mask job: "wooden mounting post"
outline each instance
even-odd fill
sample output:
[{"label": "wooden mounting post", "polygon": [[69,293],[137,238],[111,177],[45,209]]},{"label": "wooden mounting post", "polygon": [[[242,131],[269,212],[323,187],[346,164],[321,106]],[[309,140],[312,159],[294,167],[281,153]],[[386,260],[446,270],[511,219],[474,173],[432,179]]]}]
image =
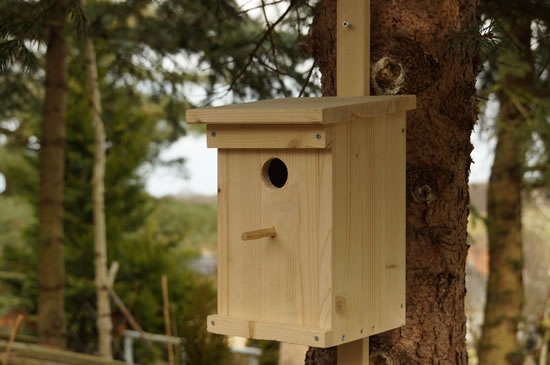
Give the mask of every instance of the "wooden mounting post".
[{"label": "wooden mounting post", "polygon": [[[369,96],[370,80],[370,0],[337,0],[337,96]],[[337,365],[369,365],[369,337],[360,340],[338,346]]]}]

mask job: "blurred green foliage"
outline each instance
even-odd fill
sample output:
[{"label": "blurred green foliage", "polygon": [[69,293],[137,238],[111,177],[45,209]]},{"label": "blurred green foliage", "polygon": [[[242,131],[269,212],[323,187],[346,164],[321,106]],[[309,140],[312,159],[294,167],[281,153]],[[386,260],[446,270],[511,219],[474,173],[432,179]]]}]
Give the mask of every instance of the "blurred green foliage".
[{"label": "blurred green foliage", "polygon": [[[185,110],[191,106],[223,102],[284,96],[315,95],[320,91],[310,81],[309,56],[304,50],[308,26],[318,1],[280,1],[282,12],[275,21],[251,17],[235,0],[92,1],[83,9],[78,1],[70,0],[70,6],[68,107],[66,120],[64,203],[67,338],[72,349],[87,352],[95,351],[95,296],[93,259],[91,182],[93,158],[93,134],[87,102],[87,82],[81,42],[86,35],[93,39],[96,49],[106,140],[105,204],[107,226],[108,260],[121,263],[114,288],[146,332],[163,333],[161,275],[168,277],[175,332],[184,338],[185,362],[193,365],[226,364],[229,352],[223,336],[212,336],[205,331],[205,315],[214,311],[216,298],[213,278],[193,272],[191,264],[203,250],[212,251],[216,243],[215,204],[183,201],[172,198],[154,199],[145,192],[143,172],[160,162],[181,169],[184,160],[160,161],[160,151],[186,133]],[[39,180],[38,165],[44,77],[43,61],[45,34],[43,26],[52,0],[28,2],[5,0],[0,3],[0,170],[6,181],[6,189],[0,196],[0,295],[5,308],[18,306],[36,314],[36,256],[38,189]],[[136,341],[136,356],[140,363],[146,363],[166,352],[161,345],[151,352]],[[121,314],[113,306],[113,319],[118,329]]]}]

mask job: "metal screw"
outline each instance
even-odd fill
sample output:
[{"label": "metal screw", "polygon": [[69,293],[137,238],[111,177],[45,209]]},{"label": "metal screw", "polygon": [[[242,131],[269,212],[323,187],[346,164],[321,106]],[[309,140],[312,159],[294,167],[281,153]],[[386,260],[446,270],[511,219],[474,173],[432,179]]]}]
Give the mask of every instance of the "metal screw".
[{"label": "metal screw", "polygon": [[362,333],[364,332],[362,328],[360,331],[360,334],[364,334]]},{"label": "metal screw", "polygon": [[341,340],[344,341],[346,340],[346,336],[344,335],[342,335]]},{"label": "metal screw", "polygon": [[350,22],[346,20],[344,20],[343,23],[343,27],[346,28],[351,28],[352,26]]},{"label": "metal screw", "polygon": [[404,306],[402,302],[401,304],[401,308],[404,308]]},{"label": "metal screw", "polygon": [[317,133],[316,135],[316,139],[320,140],[322,137],[320,133]]},{"label": "metal screw", "polygon": [[405,133],[405,129],[403,127],[401,131],[403,133]]},{"label": "metal screw", "polygon": [[318,336],[314,336],[314,341],[317,342],[319,341],[319,337]]},{"label": "metal screw", "polygon": [[216,137],[216,131],[212,131],[211,134],[212,137]]},{"label": "metal screw", "polygon": [[211,325],[214,326],[215,326],[215,321],[211,321]]},{"label": "metal screw", "polygon": [[373,332],[375,330],[375,326],[373,324],[372,328]]}]

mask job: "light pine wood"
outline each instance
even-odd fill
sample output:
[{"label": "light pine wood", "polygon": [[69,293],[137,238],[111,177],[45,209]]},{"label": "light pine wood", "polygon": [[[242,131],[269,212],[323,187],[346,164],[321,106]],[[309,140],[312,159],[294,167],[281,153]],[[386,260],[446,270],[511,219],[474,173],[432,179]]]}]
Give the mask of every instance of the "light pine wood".
[{"label": "light pine wood", "polygon": [[405,313],[406,305],[405,301],[406,281],[406,213],[405,207],[406,195],[406,117],[404,112],[388,114],[386,118],[385,155],[386,161],[392,161],[385,166],[383,185],[385,189],[384,218],[386,225],[384,242],[381,246],[382,254],[381,280],[380,307],[384,309],[380,313],[380,322],[383,327],[394,328],[405,325]]},{"label": "light pine wood", "polygon": [[369,337],[364,339],[351,342],[338,346],[337,355],[337,364],[354,365],[369,365]]},{"label": "light pine wood", "polygon": [[[405,324],[405,111],[415,108],[415,96],[368,96],[369,86],[369,31],[370,1],[338,0],[338,97],[271,100],[187,111],[187,121],[191,123],[207,123],[208,146],[219,148],[218,185],[219,231],[218,314],[208,317],[208,330],[215,333],[288,342],[318,347],[339,346],[338,365],[368,364],[368,336]],[[265,176],[264,164],[274,158],[282,160],[288,169],[288,180],[281,189],[270,185]],[[241,234],[276,226],[276,237],[260,233],[252,245],[243,244]],[[343,29],[344,19],[352,26]]]},{"label": "light pine wood", "polygon": [[252,231],[245,232],[241,234],[241,238],[243,241],[256,240],[263,238],[271,238],[275,237],[276,233],[276,231],[275,227],[270,227],[268,228],[260,229]]},{"label": "light pine wood", "polygon": [[[337,96],[343,97],[369,96],[370,78],[370,0],[337,0]],[[362,290],[363,297],[356,296],[351,304],[354,308],[358,306],[365,306],[366,310],[354,309],[361,313],[361,319],[354,318],[359,326],[352,329],[356,336],[358,327],[361,337],[370,332],[368,328],[373,323],[376,312],[375,300],[376,278],[368,275],[376,276],[378,263],[373,261],[376,257],[376,245],[368,245],[364,247],[357,247],[352,243],[348,252],[356,251],[357,256],[348,258],[353,259],[360,268],[353,267],[357,271],[351,275],[358,275],[362,279],[366,279],[358,290]],[[338,347],[338,365],[359,364],[369,364],[368,353],[369,342],[368,337],[359,341],[360,345],[355,346],[343,345]],[[346,200],[348,204],[347,227],[348,239],[362,241],[361,233],[351,227],[356,223],[357,218],[351,215],[356,213],[363,214],[362,206],[356,204],[355,209],[359,208],[358,212],[354,212],[353,201],[348,195]],[[346,194],[363,197],[360,175],[359,179],[349,178]],[[350,121],[347,129],[348,135],[343,137],[348,143],[352,142],[352,138],[357,138],[355,129],[360,128],[368,132],[372,130],[371,126],[354,126],[359,120]],[[360,153],[356,159],[350,159],[347,173],[352,173],[354,168],[368,168],[364,164],[372,163]],[[345,296],[339,298],[345,308],[341,310],[348,311],[348,303]],[[362,144],[354,143],[355,148],[361,148]],[[352,161],[356,161],[359,166],[353,166]],[[363,118],[375,116],[363,114]],[[350,329],[342,329],[341,332],[349,332]],[[373,145],[371,139],[367,149]],[[336,277],[334,282],[344,279]],[[373,333],[376,328],[374,323],[372,327]],[[348,150],[348,155],[356,152]],[[368,304],[361,301],[369,300]],[[385,115],[375,115],[380,118]],[[373,169],[366,172],[371,174]],[[369,132],[367,137],[371,137]]]},{"label": "light pine wood", "polygon": [[[337,94],[339,97],[350,96],[364,96],[369,95],[370,77],[370,0],[337,0],[337,64]],[[347,28],[344,23],[346,21]]]},{"label": "light pine wood", "polygon": [[[220,150],[224,159],[224,168],[218,173],[220,192],[225,197],[219,201],[220,213],[219,252],[220,269],[224,271],[219,300],[227,317],[322,329],[327,328],[331,322],[330,279],[331,225],[331,155],[329,150],[285,150]],[[287,165],[288,179],[285,185],[279,189],[269,184],[262,175],[264,164],[274,158],[279,158]],[[278,234],[272,238],[261,238],[252,245],[242,245],[241,234],[253,227],[275,226]]]},{"label": "light pine wood", "polygon": [[[415,95],[401,95],[397,96],[347,96],[329,97],[276,99],[239,104],[188,110],[186,114],[187,123],[228,124],[328,124],[344,122],[349,122],[352,118],[371,117],[383,114],[414,109],[416,101]],[[360,76],[357,80],[361,80]]]},{"label": "light pine wood", "polygon": [[[217,223],[218,245],[218,251],[217,274],[218,278],[217,285],[217,300],[218,314],[228,316],[229,314],[229,295],[228,290],[229,284],[229,250],[228,229],[230,214],[228,199],[229,191],[228,170],[229,160],[228,156],[230,151],[225,149],[218,149],[218,191],[217,208],[218,212]],[[237,214],[232,212],[231,214]]]},{"label": "light pine wood", "polygon": [[327,338],[329,331],[324,329],[303,327],[294,325],[260,321],[251,321],[244,319],[239,319],[217,315],[210,315],[207,319],[207,330],[212,333],[239,336],[239,337],[281,341],[281,342],[296,343],[311,346],[324,347],[328,347]]},{"label": "light pine wood", "polygon": [[215,148],[323,148],[328,148],[331,144],[330,128],[325,126],[307,125],[261,125],[239,124],[212,124],[207,126],[207,146]]},{"label": "light pine wood", "polygon": [[[211,328],[214,332],[230,335],[242,335],[250,323],[270,324],[267,332],[245,332],[246,337],[267,338],[321,347],[345,344],[404,324],[405,254],[404,248],[405,230],[405,112],[399,112],[368,118],[354,118],[350,123],[336,123],[331,127],[332,148],[323,149],[220,149],[218,163],[219,254],[218,315],[229,324]],[[264,177],[265,165],[274,158],[284,161],[288,172],[288,180],[282,188],[273,187]],[[243,244],[242,233],[275,226],[277,235],[261,234],[252,244]],[[323,330],[325,340],[306,339],[291,332],[300,327],[306,331]]]}]

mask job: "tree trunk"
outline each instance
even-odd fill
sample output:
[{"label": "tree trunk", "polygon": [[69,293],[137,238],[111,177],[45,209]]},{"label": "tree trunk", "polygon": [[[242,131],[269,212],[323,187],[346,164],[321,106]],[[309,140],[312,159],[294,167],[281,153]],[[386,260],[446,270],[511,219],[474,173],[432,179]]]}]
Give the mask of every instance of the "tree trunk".
[{"label": "tree trunk", "polygon": [[101,357],[112,360],[112,325],[108,286],[107,250],[104,199],[105,151],[105,136],[104,127],[101,117],[102,112],[98,79],[95,48],[92,40],[87,38],[85,46],[85,53],[88,79],[90,106],[94,131],[94,164],[92,186],[93,191],[94,237],[95,280],[97,301],[97,315],[96,324],[98,332],[98,350]]},{"label": "tree trunk", "polygon": [[[477,1],[469,0],[398,0],[394,1],[372,0],[371,11],[371,94],[417,94],[417,109],[407,114],[407,303],[406,326],[370,338],[370,362],[375,365],[402,364],[414,365],[439,364],[468,364],[465,341],[466,323],[464,308],[465,284],[465,261],[467,252],[468,182],[471,149],[470,136],[476,119],[475,84],[477,61],[474,49],[468,46],[467,40],[477,37],[475,10]],[[324,95],[335,95],[336,63],[335,47],[336,7],[335,0],[325,0],[314,21],[310,45],[321,70]],[[306,356],[306,364],[335,364],[334,349],[324,350],[311,348]]]},{"label": "tree trunk", "polygon": [[494,365],[515,364],[514,355],[519,348],[516,335],[521,314],[521,303],[523,299],[522,274],[521,207],[521,169],[520,142],[518,136],[519,120],[507,119],[513,116],[515,107],[509,101],[501,100],[501,113],[497,134],[498,139],[495,150],[495,156],[488,187],[488,223],[489,269],[484,321],[478,347],[479,364]]},{"label": "tree trunk", "polygon": [[[501,76],[500,84],[501,90],[497,95],[500,105],[497,123],[497,140],[488,188],[488,217],[489,275],[487,287],[487,297],[482,333],[478,346],[479,363],[485,365],[522,364],[517,338],[518,325],[522,314],[523,289],[522,274],[523,266],[522,231],[521,227],[522,185],[522,173],[525,157],[525,148],[521,132],[521,125],[528,116],[522,114],[522,110],[530,110],[523,97],[517,97],[521,85],[530,85],[532,81],[532,72],[527,71],[520,75],[515,71],[502,66],[500,70]],[[510,21],[510,35],[515,41],[512,47],[502,51],[501,65],[512,64],[516,69],[520,64],[532,66],[532,56],[529,48],[531,36],[531,21],[523,19],[522,21]]]},{"label": "tree trunk", "polygon": [[46,33],[47,37],[46,72],[44,110],[40,144],[39,227],[37,280],[38,284],[38,330],[40,343],[51,346],[63,348],[65,344],[64,293],[65,278],[64,255],[63,201],[65,142],[65,128],[67,89],[67,46],[64,32],[68,11],[67,0],[59,0],[52,3],[48,10]]}]

